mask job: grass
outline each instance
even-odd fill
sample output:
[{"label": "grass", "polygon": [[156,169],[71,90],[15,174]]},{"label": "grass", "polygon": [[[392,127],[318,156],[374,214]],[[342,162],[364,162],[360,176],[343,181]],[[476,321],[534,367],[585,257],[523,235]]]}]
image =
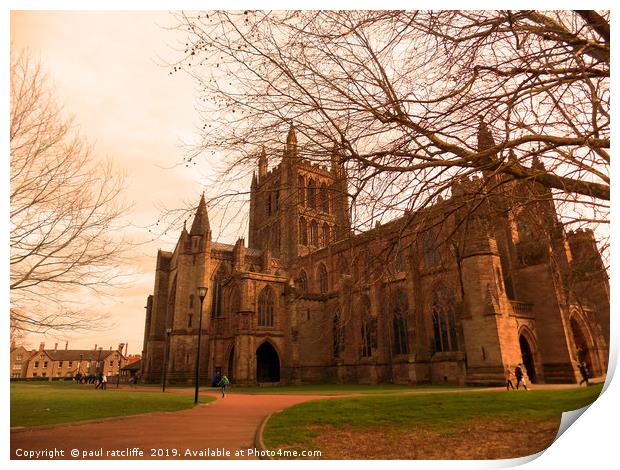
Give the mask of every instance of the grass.
[{"label": "grass", "polygon": [[[179,411],[193,406],[193,396],[174,393],[159,393],[132,391],[119,391],[113,390],[114,385],[108,384],[108,391],[97,390],[91,385],[79,385],[69,382],[34,383],[13,383],[10,387],[11,398],[10,403],[10,415],[11,427],[21,426],[26,427],[49,425],[112,417],[132,415],[150,412]],[[199,403],[208,403],[215,398],[202,396]]]},{"label": "grass", "polygon": [[227,389],[228,393],[259,394],[307,395],[338,395],[361,394],[365,395],[388,394],[399,394],[409,392],[417,392],[421,390],[432,390],[436,391],[449,390],[455,390],[459,387],[447,387],[432,385],[417,386],[392,384],[372,385],[348,384],[302,384],[304,385],[248,387],[237,387],[233,385]]},{"label": "grass", "polygon": [[410,394],[389,394],[344,398],[334,398],[312,401],[296,405],[272,416],[264,430],[263,437],[266,447],[272,449],[282,448],[305,449],[317,448],[315,440],[322,432],[321,428],[332,430],[340,428],[364,430],[381,428],[396,431],[435,432],[446,435],[457,432],[474,422],[497,419],[506,422],[513,420],[537,422],[555,420],[559,423],[561,412],[580,408],[593,402],[600,393],[602,385],[560,390],[544,390],[524,392],[489,391],[476,391],[456,393]]}]

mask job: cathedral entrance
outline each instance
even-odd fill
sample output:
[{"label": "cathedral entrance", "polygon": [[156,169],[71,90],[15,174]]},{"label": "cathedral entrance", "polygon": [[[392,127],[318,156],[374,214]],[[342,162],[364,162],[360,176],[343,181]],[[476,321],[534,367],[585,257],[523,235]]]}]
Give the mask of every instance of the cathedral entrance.
[{"label": "cathedral entrance", "polygon": [[522,359],[523,364],[525,367],[527,375],[532,383],[537,383],[537,379],[534,358],[533,354],[532,349],[526,337],[522,333],[519,337],[519,341]]},{"label": "cathedral entrance", "polygon": [[257,368],[257,380],[259,383],[264,382],[280,382],[280,364],[278,355],[276,350],[269,342],[265,341],[259,347],[256,352]]},{"label": "cathedral entrance", "polygon": [[234,346],[233,346],[230,351],[228,361],[227,375],[230,381],[232,381],[234,376],[234,358],[235,350]]}]

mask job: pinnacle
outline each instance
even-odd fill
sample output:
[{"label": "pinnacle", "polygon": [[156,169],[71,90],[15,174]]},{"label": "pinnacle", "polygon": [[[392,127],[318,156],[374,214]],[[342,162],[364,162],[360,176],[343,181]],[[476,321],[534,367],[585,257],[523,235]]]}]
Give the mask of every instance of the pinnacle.
[{"label": "pinnacle", "polygon": [[478,145],[477,149],[479,152],[485,150],[494,146],[495,144],[493,137],[487,125],[484,121],[482,115],[479,115],[478,140]]},{"label": "pinnacle", "polygon": [[191,228],[190,235],[203,235],[209,232],[210,229],[207,208],[204,193],[203,191]]}]

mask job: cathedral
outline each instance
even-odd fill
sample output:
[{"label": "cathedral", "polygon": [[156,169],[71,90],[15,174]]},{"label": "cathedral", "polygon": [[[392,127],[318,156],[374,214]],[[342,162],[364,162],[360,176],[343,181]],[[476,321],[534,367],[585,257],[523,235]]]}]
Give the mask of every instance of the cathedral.
[{"label": "cathedral", "polygon": [[[251,185],[248,241],[240,237],[234,245],[214,242],[204,194],[200,200],[189,231],[184,227],[173,251],[158,250],[153,293],[147,299],[141,381],[148,383],[192,383],[195,376],[200,323],[200,376],[203,384],[218,370],[236,384],[311,383],[502,384],[505,368],[522,364],[531,383],[578,383],[578,365],[585,362],[592,377],[604,377],[607,367],[609,332],[609,283],[592,230],[565,231],[559,220],[550,190],[534,182],[514,180],[495,174],[454,180],[448,198],[436,197],[432,204],[416,211],[400,211],[400,216],[361,233],[351,228],[347,174],[337,152],[325,159],[327,167],[302,158],[294,129],[291,125],[281,156],[269,156],[262,151]],[[477,133],[479,151],[495,145],[487,126],[481,121]],[[198,296],[197,287],[209,288],[203,303]],[[531,166],[543,166],[536,158]]]}]

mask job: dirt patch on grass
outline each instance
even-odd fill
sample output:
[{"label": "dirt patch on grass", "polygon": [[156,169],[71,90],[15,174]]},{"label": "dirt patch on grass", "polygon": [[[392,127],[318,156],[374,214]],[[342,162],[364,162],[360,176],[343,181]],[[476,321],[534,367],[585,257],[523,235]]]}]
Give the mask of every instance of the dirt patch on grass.
[{"label": "dirt patch on grass", "polygon": [[503,459],[527,456],[545,449],[552,443],[559,427],[559,420],[531,422],[493,419],[481,421],[477,420],[457,428],[440,431],[387,429],[374,428],[364,429],[349,427],[344,428],[331,426],[311,427],[320,434],[312,440],[315,447],[322,451],[322,458],[327,459]]}]

